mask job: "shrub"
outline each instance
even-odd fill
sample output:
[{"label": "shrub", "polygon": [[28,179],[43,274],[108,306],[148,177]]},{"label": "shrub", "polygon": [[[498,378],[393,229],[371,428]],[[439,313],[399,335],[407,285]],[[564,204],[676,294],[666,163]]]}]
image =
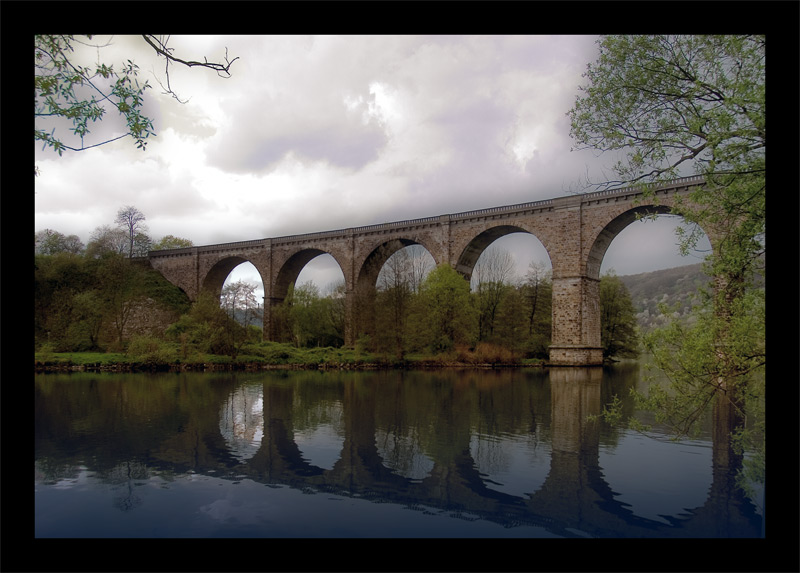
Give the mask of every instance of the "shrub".
[{"label": "shrub", "polygon": [[140,335],[136,335],[132,337],[127,350],[127,356],[135,358],[144,364],[150,365],[154,365],[174,363],[178,361],[178,352],[176,346],[153,337]]}]

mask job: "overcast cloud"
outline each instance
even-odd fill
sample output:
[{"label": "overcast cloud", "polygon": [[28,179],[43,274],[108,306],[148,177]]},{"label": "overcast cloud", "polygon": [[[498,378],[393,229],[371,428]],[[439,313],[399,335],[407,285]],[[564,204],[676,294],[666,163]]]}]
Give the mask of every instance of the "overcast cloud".
[{"label": "overcast cloud", "polygon": [[[596,58],[595,37],[585,36],[387,36],[286,36],[172,37],[170,44],[180,58],[222,60],[227,46],[230,57],[238,57],[229,80],[203,69],[170,68],[171,86],[187,103],[181,104],[162,93],[154,74],[164,82],[163,65],[140,37],[117,36],[103,49],[80,48],[86,64],[98,58],[118,68],[127,58],[135,61],[153,88],[147,91],[145,113],[154,119],[156,135],[142,152],[127,138],[89,151],[59,155],[36,145],[36,231],[49,228],[87,240],[96,227],[113,223],[118,208],[132,204],[144,213],[153,240],[172,234],[201,245],[330,230],[564,196],[588,173],[598,180],[612,158],[571,151],[567,113],[575,100],[587,64]],[[678,256],[671,220],[633,224],[612,243],[602,267],[624,275],[699,261]],[[501,243],[525,266],[542,255],[534,250],[536,241],[529,236]],[[121,133],[125,125],[111,114],[93,129],[98,138]],[[96,44],[109,38],[95,37]]]}]

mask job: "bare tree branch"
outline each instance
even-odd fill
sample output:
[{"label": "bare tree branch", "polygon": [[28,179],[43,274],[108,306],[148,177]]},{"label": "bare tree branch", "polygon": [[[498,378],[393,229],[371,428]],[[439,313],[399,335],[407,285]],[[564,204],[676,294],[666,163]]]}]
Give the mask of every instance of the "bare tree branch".
[{"label": "bare tree branch", "polygon": [[141,35],[144,39],[157,53],[165,58],[165,67],[166,87],[157,79],[165,94],[172,95],[175,99],[181,103],[185,103],[189,100],[182,100],[171,87],[169,76],[169,67],[171,63],[178,63],[191,68],[197,66],[207,68],[215,71],[219,77],[228,78],[231,76],[230,68],[235,61],[239,59],[238,56],[229,61],[227,47],[225,53],[225,63],[209,62],[205,56],[203,62],[191,60],[184,60],[173,55],[174,49],[168,46],[169,36],[166,37],[153,35]]}]

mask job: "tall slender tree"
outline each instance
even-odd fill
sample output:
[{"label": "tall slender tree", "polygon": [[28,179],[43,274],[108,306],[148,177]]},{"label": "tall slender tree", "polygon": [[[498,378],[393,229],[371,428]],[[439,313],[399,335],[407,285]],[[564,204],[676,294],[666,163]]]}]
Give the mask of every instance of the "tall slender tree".
[{"label": "tall slender tree", "polygon": [[141,235],[146,234],[147,226],[143,223],[146,219],[145,215],[134,206],[125,206],[118,211],[114,222],[121,227],[127,234],[129,241],[129,258],[134,257],[134,247],[137,241],[142,242]]},{"label": "tall slender tree", "polygon": [[506,251],[491,247],[483,252],[474,268],[473,276],[479,307],[479,340],[484,341],[491,340],[493,336],[499,307],[501,302],[513,279],[514,264],[512,256]]}]

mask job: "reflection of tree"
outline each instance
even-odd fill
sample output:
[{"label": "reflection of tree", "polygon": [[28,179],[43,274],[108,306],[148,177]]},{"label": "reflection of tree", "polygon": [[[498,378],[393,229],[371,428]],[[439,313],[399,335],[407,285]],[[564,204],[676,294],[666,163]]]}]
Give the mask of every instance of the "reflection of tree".
[{"label": "reflection of tree", "polygon": [[113,502],[114,507],[123,511],[129,511],[143,504],[142,498],[136,493],[134,480],[145,480],[149,479],[149,472],[146,466],[137,462],[128,461],[115,467],[107,474],[106,479],[108,483],[114,484],[113,491],[114,491]]},{"label": "reflection of tree", "polygon": [[63,463],[47,457],[35,460],[35,471],[36,481],[49,485],[54,484],[62,480],[76,480],[81,472],[84,468],[78,465]]},{"label": "reflection of tree", "polygon": [[219,425],[220,431],[233,456],[240,461],[244,461],[254,456],[260,446],[264,430],[263,399],[263,385],[249,385],[245,384],[237,388],[228,398],[221,409]]},{"label": "reflection of tree", "polygon": [[433,466],[433,462],[422,450],[419,433],[417,427],[409,427],[404,430],[397,428],[388,431],[380,429],[376,431],[376,441],[378,450],[385,465],[400,475],[413,479],[422,479],[428,474]]}]

